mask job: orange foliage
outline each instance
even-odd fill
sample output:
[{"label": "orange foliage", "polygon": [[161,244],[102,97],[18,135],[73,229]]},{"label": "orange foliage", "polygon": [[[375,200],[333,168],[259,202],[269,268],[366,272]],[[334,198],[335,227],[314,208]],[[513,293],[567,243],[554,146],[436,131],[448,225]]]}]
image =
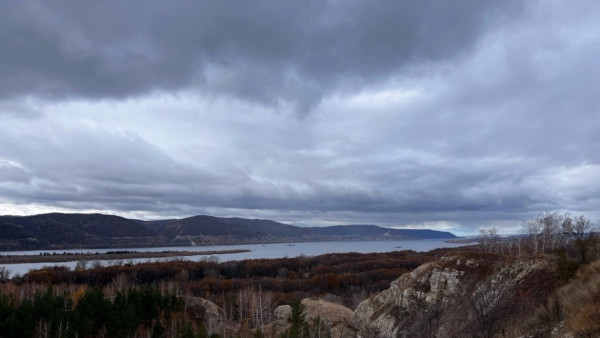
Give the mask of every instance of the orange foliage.
[{"label": "orange foliage", "polygon": [[82,285],[83,286],[79,286],[74,292],[73,291],[70,295],[71,300],[74,308],[77,307],[79,300],[85,292],[86,291],[86,287]]}]

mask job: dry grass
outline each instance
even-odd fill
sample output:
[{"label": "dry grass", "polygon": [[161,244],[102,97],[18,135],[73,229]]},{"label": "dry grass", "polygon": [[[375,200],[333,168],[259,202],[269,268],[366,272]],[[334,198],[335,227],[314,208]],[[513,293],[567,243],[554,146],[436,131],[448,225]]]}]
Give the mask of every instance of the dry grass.
[{"label": "dry grass", "polygon": [[582,337],[596,337],[600,336],[600,261],[597,261],[580,270],[572,282],[561,288],[558,293],[558,297],[561,305],[567,328],[577,336]]},{"label": "dry grass", "polygon": [[[600,260],[580,269],[574,278],[567,284],[561,287],[555,292],[547,292],[548,295],[544,305],[538,307],[526,319],[522,325],[515,325],[516,331],[521,333],[517,336],[538,337],[600,337]],[[539,291],[539,287],[530,286],[525,289]]]}]

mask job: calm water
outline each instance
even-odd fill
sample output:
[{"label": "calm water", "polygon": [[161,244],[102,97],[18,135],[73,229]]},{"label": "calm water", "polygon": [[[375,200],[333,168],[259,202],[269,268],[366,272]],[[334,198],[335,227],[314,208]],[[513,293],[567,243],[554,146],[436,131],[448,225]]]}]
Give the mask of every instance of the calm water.
[{"label": "calm water", "polygon": [[[465,244],[446,243],[442,240],[412,240],[410,241],[364,241],[342,242],[315,242],[293,243],[259,244],[235,245],[205,246],[172,247],[136,248],[84,249],[20,251],[0,252],[1,255],[38,255],[43,252],[54,253],[73,252],[80,252],[103,253],[108,251],[127,250],[142,252],[171,251],[199,251],[246,249],[251,251],[242,253],[215,255],[209,256],[203,255],[185,256],[184,259],[195,261],[210,258],[221,262],[226,261],[262,258],[272,258],[295,257],[303,255],[314,256],[329,253],[356,252],[363,253],[388,252],[402,250],[427,251],[438,248],[464,246]],[[77,261],[56,263],[43,263],[9,264],[4,265],[11,271],[13,276],[18,274],[23,275],[31,269],[36,269],[46,266],[58,265],[74,268]],[[91,261],[87,263],[101,264],[105,266],[125,262],[133,263],[164,260],[169,260],[174,258],[149,258],[147,259],[134,259]]]}]

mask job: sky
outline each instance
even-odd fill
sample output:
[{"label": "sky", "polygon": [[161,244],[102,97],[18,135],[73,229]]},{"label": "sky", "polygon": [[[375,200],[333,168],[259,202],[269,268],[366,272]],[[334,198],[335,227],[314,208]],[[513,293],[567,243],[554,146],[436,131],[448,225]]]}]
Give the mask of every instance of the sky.
[{"label": "sky", "polygon": [[480,227],[497,227],[502,234],[512,232],[540,212],[557,210],[598,220],[600,212],[600,2],[545,0],[519,1],[444,0],[424,1],[309,0],[305,1],[56,1],[0,0],[0,214],[28,215],[49,212],[100,212],[142,219],[178,218],[201,214],[230,217],[264,218],[301,226],[368,224],[402,228],[429,228],[474,235]]}]

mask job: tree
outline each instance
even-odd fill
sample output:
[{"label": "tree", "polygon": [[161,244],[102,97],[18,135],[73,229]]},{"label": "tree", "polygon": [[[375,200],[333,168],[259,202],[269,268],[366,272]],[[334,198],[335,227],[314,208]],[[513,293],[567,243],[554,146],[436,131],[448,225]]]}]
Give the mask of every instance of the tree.
[{"label": "tree", "polygon": [[86,270],[87,268],[87,261],[85,260],[81,260],[76,263],[75,270]]},{"label": "tree", "polygon": [[493,227],[491,228],[480,228],[479,230],[480,236],[479,234],[480,241],[481,247],[482,245],[483,250],[491,253],[496,247],[498,243],[499,239],[497,228]]},{"label": "tree", "polygon": [[529,236],[531,242],[533,246],[533,253],[534,255],[538,253],[538,250],[539,238],[541,234],[543,229],[543,225],[536,219],[532,220],[530,220],[525,223],[524,226],[525,231]]},{"label": "tree", "polygon": [[152,330],[152,338],[161,338],[165,337],[166,330],[165,328],[159,320],[156,320]]},{"label": "tree", "polygon": [[567,222],[563,222],[563,231],[574,240],[576,251],[578,255],[578,258],[581,264],[587,264],[588,260],[588,251],[594,242],[594,236],[592,236],[592,232],[596,225],[592,224],[592,222],[584,216],[580,215]]},{"label": "tree", "polygon": [[11,274],[11,270],[10,270],[4,266],[0,266],[0,279],[9,279]]},{"label": "tree", "polygon": [[263,291],[261,286],[259,285],[258,289],[252,289],[250,293],[250,313],[252,318],[253,326],[262,330],[263,330],[266,323],[271,321],[272,314],[273,308],[273,296],[272,292]]},{"label": "tree", "polygon": [[565,215],[564,216],[557,212],[545,212],[538,215],[535,219],[527,221],[524,226],[524,232],[529,235],[530,240],[533,247],[533,254],[544,253],[549,249],[554,252],[560,242],[561,232],[561,224],[564,224]]},{"label": "tree", "polygon": [[538,216],[538,221],[542,226],[542,252],[546,252],[547,247],[549,246],[551,251],[554,251],[560,241],[561,229],[561,224],[563,224],[565,216],[555,211],[556,212],[546,212]]},{"label": "tree", "polygon": [[81,319],[80,325],[80,336],[88,336],[97,334],[104,325],[108,316],[110,313],[110,305],[105,298],[102,289],[98,288],[90,288],[83,294],[78,303],[77,310],[78,314]]},{"label": "tree", "polygon": [[305,320],[305,306],[299,301],[295,301],[291,306],[292,311],[287,323],[291,324],[289,328],[281,334],[281,337],[288,338],[303,338],[309,336],[308,330],[308,326]]},{"label": "tree", "polygon": [[470,305],[471,314],[470,319],[476,324],[471,326],[474,331],[475,336],[493,337],[498,322],[502,318],[500,310],[501,304],[505,296],[506,290],[506,285],[498,283],[492,279],[488,279],[479,286],[476,289],[468,300]]}]

